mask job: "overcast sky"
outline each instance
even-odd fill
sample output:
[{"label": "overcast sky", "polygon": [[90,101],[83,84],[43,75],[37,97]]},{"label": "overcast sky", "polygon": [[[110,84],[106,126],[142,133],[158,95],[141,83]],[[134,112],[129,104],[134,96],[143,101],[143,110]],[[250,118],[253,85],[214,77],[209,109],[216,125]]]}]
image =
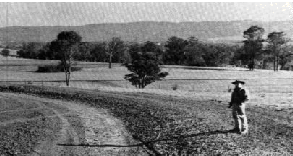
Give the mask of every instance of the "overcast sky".
[{"label": "overcast sky", "polygon": [[119,2],[103,3],[102,2],[80,3],[75,2],[73,3],[58,3],[54,2],[46,3],[0,3],[0,12],[2,16],[0,18],[0,27],[7,26],[6,17],[6,11],[8,7],[8,26],[50,26],[61,25],[68,26],[101,23],[109,23],[141,21],[169,21],[173,22],[190,21],[220,21],[243,20],[248,19],[264,21],[284,20],[293,20],[293,3],[268,3],[262,2],[256,3],[248,2],[244,3],[222,2],[210,2],[206,3],[200,2],[191,3],[191,2],[186,3],[164,2],[160,3],[148,2],[144,3],[140,2],[136,3],[132,2],[124,3]]}]

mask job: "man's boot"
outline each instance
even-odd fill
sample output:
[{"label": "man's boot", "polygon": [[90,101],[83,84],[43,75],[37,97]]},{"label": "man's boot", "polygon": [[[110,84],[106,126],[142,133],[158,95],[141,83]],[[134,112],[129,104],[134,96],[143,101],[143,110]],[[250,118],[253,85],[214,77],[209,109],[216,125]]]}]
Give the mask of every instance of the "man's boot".
[{"label": "man's boot", "polygon": [[238,116],[240,115],[236,115],[235,117],[234,115],[234,119],[235,125],[233,131],[239,133],[241,132],[241,126],[242,126],[240,117]]},{"label": "man's boot", "polygon": [[248,129],[247,116],[245,115],[239,115],[239,117],[241,121],[241,125],[242,129],[241,130],[241,134],[247,134],[248,133]]}]

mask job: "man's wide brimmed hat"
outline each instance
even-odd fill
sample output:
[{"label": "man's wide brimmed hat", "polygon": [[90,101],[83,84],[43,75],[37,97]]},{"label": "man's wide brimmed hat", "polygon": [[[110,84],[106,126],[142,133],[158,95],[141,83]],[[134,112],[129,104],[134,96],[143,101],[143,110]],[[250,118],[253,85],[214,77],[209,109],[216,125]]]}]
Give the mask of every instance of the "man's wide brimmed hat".
[{"label": "man's wide brimmed hat", "polygon": [[245,84],[245,82],[237,80],[231,83],[234,84],[239,84],[237,83]]}]

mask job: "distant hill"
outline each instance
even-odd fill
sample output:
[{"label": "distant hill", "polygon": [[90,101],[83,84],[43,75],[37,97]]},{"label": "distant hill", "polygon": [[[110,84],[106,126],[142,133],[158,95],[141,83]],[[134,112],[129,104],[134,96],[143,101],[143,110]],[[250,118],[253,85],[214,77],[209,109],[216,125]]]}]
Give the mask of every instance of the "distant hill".
[{"label": "distant hill", "polygon": [[264,22],[246,20],[244,21],[214,21],[192,22],[182,22],[178,23],[166,22],[154,22],[150,21],[126,23],[117,23],[95,24],[80,26],[30,26],[32,27],[24,26],[15,26],[0,28],[0,41],[5,41],[5,40],[17,42],[49,42],[55,39],[58,33],[65,30],[73,30],[78,32],[82,37],[84,41],[103,41],[108,40],[113,37],[120,37],[126,41],[136,41],[140,42],[151,41],[161,42],[165,41],[170,37],[175,35],[176,37],[187,38],[191,36],[194,36],[200,39],[218,42],[236,42],[243,39],[242,36],[243,31],[253,25],[257,25],[261,26],[265,29],[266,33],[274,31],[284,31],[289,36],[293,36],[293,21],[286,21]]}]

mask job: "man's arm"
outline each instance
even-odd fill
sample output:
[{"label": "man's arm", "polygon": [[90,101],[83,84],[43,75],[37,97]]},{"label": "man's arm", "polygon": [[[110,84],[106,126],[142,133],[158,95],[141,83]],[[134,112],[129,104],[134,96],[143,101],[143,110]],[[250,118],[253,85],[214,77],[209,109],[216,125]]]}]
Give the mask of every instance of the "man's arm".
[{"label": "man's arm", "polygon": [[247,89],[243,89],[244,91],[244,98],[243,103],[247,103],[245,102],[249,101],[250,97],[250,94],[248,90]]}]

